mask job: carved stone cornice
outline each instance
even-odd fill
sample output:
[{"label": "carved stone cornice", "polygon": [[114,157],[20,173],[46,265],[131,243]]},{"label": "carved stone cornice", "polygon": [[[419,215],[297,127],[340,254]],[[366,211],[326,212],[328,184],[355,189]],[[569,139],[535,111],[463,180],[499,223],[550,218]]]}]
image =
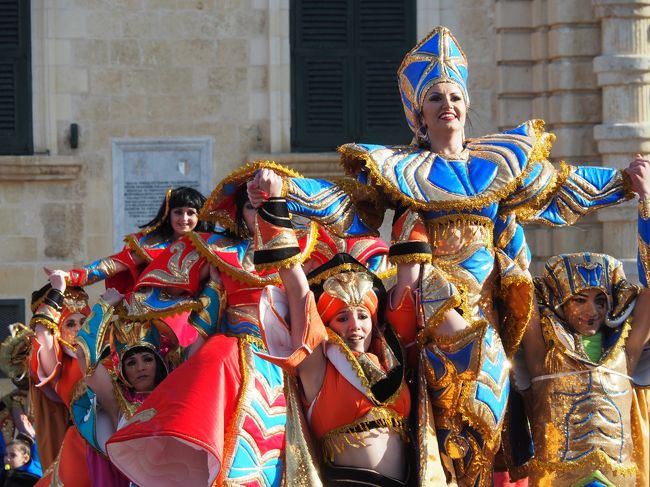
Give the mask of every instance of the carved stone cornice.
[{"label": "carved stone cornice", "polygon": [[79,177],[81,170],[81,164],[78,158],[74,157],[60,156],[0,156],[0,182],[5,181],[59,181],[74,180]]}]

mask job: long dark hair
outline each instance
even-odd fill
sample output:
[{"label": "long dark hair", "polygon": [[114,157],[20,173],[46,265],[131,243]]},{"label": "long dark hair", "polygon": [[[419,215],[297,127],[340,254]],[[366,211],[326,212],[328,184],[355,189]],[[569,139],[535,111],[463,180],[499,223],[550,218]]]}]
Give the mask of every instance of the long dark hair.
[{"label": "long dark hair", "polygon": [[[169,202],[167,214],[165,215],[167,208],[167,201],[163,201],[155,217],[149,222],[140,226],[140,228],[157,227],[152,233],[159,235],[165,238],[169,238],[173,236],[174,232],[171,226],[170,217],[170,213],[172,209],[180,207],[190,207],[200,211],[207,199],[198,191],[192,188],[183,186],[172,190]],[[213,231],[214,225],[205,221],[199,221],[194,231],[201,232],[209,232]]]}]

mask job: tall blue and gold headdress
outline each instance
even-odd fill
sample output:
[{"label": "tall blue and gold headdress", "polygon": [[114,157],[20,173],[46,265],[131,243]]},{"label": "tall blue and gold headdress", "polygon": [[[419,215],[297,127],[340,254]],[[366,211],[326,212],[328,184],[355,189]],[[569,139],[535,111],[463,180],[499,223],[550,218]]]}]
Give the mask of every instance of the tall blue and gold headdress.
[{"label": "tall blue and gold headdress", "polygon": [[423,130],[421,122],[421,110],[425,95],[431,86],[443,82],[451,82],[460,87],[467,105],[469,107],[469,96],[467,90],[468,66],[467,59],[458,42],[449,29],[443,26],[438,26],[406,54],[398,70],[398,79],[401,97],[408,123],[412,131],[417,135]]}]

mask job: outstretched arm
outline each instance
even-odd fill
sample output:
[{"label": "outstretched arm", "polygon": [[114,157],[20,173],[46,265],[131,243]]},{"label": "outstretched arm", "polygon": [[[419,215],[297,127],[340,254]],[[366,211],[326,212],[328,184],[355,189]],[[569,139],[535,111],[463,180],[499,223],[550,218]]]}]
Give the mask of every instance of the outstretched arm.
[{"label": "outstretched arm", "polygon": [[501,203],[501,211],[505,213],[514,212],[520,222],[539,223],[554,227],[561,227],[574,224],[581,217],[595,210],[620,203],[632,197],[627,178],[624,171],[603,167],[581,166],[573,166],[561,163],[559,170],[545,160],[530,163],[531,169],[518,188]]}]

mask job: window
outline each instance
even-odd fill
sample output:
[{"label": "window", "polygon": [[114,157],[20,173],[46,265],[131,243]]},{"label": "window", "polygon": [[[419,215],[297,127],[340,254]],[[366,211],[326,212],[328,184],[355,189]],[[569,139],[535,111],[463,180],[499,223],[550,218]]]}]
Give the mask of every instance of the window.
[{"label": "window", "polygon": [[415,43],[416,0],[291,0],[291,36],[292,150],[297,151],[332,151],[340,144],[352,141],[391,144],[409,143],[412,137],[405,119],[399,95],[396,72],[404,55]]},{"label": "window", "polygon": [[32,132],[31,83],[30,14],[30,0],[0,0],[0,154],[29,154],[33,153]]}]

